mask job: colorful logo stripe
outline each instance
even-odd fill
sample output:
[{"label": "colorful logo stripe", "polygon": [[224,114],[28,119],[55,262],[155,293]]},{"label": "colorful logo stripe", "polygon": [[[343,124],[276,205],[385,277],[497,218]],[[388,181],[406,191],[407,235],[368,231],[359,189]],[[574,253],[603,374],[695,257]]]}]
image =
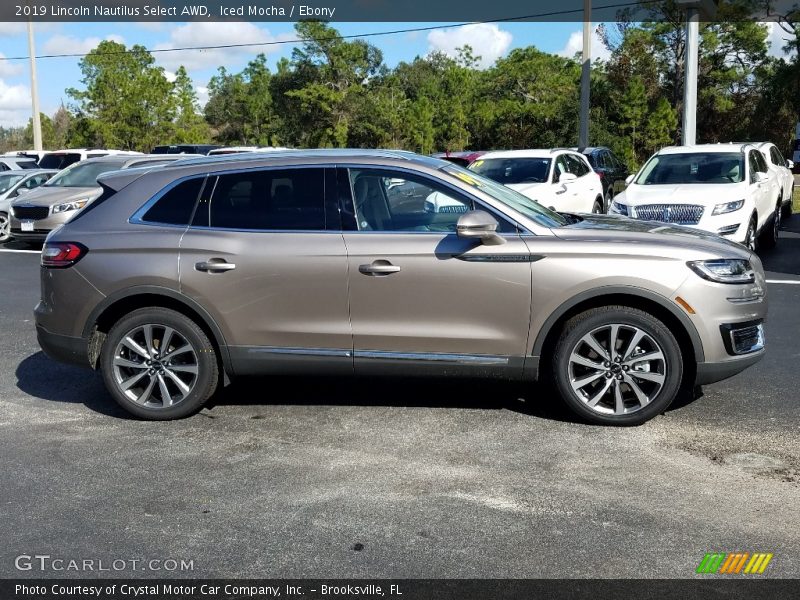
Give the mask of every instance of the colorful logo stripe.
[{"label": "colorful logo stripe", "polygon": [[773,553],[745,553],[707,553],[697,568],[695,573],[702,574],[711,574],[715,573],[724,574],[762,574],[773,557]]}]

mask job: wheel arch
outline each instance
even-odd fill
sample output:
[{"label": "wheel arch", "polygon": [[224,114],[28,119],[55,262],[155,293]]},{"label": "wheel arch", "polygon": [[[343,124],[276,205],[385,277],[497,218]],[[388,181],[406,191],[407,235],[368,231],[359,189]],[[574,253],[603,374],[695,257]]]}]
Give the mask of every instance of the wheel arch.
[{"label": "wheel arch", "polygon": [[696,328],[689,318],[675,305],[665,297],[645,289],[629,286],[606,286],[598,289],[582,292],[559,306],[545,321],[536,336],[530,354],[537,375],[548,372],[544,367],[544,363],[550,360],[558,338],[566,322],[574,316],[593,308],[617,304],[646,311],[663,322],[676,337],[681,348],[688,380],[693,378],[697,363],[705,361],[701,337]]},{"label": "wheel arch", "polygon": [[227,374],[233,374],[228,348],[223,333],[211,315],[198,303],[174,290],[158,286],[139,286],[118,292],[107,297],[90,314],[83,329],[83,337],[89,340],[89,362],[95,369],[105,336],[110,329],[122,316],[140,308],[157,307],[174,310],[193,320],[203,329],[215,346]]}]

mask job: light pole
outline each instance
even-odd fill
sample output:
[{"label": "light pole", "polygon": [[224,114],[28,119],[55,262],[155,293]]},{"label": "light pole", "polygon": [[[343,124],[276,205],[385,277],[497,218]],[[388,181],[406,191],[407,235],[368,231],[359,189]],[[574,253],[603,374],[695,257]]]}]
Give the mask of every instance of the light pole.
[{"label": "light pole", "polygon": [[682,139],[682,145],[694,145],[696,141],[697,80],[698,74],[699,19],[699,10],[690,6],[687,10],[686,33],[686,40],[684,56],[684,93]]},{"label": "light pole", "polygon": [[32,115],[32,123],[34,143],[34,150],[39,151],[43,151],[38,91],[38,86],[35,55],[35,47],[32,21],[28,21],[27,25],[28,31],[28,41],[31,77]]},{"label": "light pole", "polygon": [[582,51],[582,60],[581,83],[579,139],[578,147],[583,148],[589,145],[589,128],[590,94],[591,56],[591,0],[584,0],[583,44]]}]

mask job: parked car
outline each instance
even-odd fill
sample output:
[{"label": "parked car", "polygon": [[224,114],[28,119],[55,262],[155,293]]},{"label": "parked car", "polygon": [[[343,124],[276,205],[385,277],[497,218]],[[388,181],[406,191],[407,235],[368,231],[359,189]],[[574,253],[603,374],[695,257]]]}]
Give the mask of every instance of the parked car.
[{"label": "parked car", "polygon": [[477,151],[467,150],[469,151],[448,152],[436,153],[431,156],[442,159],[453,163],[463,167],[466,167],[473,162],[486,153],[486,151]]},{"label": "parked car", "polygon": [[189,154],[206,155],[211,151],[220,148],[220,145],[198,144],[180,144],[178,145],[168,145],[156,146],[151,150],[151,154]]},{"label": "parked car", "polygon": [[625,181],[630,174],[627,165],[620,159],[607,147],[588,147],[577,150],[585,156],[595,172],[600,176],[603,189],[604,201],[604,213],[608,210],[614,197],[625,189],[626,185]]},{"label": "parked car", "polygon": [[593,171],[585,156],[573,150],[556,148],[552,149],[504,151],[487,153],[471,164],[469,169],[505,185],[544,205],[560,212],[585,213],[604,213],[603,190],[600,177]]},{"label": "parked car", "polygon": [[37,169],[38,167],[36,161],[32,159],[23,157],[0,156],[0,172],[12,170]]},{"label": "parked car", "polygon": [[10,221],[9,214],[11,201],[21,195],[40,186],[53,176],[58,171],[37,169],[7,171],[0,174],[0,243],[8,240],[10,236]]},{"label": "parked car", "polygon": [[610,212],[638,219],[682,225],[715,233],[743,244],[753,251],[759,243],[772,248],[778,240],[782,209],[781,190],[776,174],[770,170],[762,153],[753,144],[709,144],[665,148],[653,155],[635,176],[630,176],[629,187],[612,202]]},{"label": "parked car", "polygon": [[[763,320],[767,311],[764,273],[760,260],[745,247],[702,232],[604,215],[561,215],[488,178],[434,158],[389,151],[318,151],[184,161],[146,172],[121,171],[100,176],[104,196],[49,236],[42,250],[41,299],[34,312],[40,345],[54,359],[100,369],[111,396],[129,412],[145,419],[174,419],[198,411],[228,376],[298,373],[476,376],[530,381],[552,378],[566,404],[586,421],[617,425],[642,423],[665,410],[683,385],[708,383],[730,377],[758,361],[764,354]],[[464,212],[406,212],[389,198],[388,188],[407,180],[465,205]]]},{"label": "parked car", "polygon": [[142,156],[141,152],[115,150],[93,149],[68,149],[48,152],[40,159],[38,164],[40,168],[53,169],[61,170],[75,163],[89,159],[107,156],[132,156],[137,155]]},{"label": "parked car", "polygon": [[775,175],[780,188],[780,195],[783,207],[783,218],[790,217],[792,213],[792,205],[795,182],[792,170],[795,164],[790,160],[786,160],[775,145],[769,142],[765,142],[758,145],[759,150],[761,151],[769,167]]},{"label": "parked car", "polygon": [[186,158],[186,155],[112,155],[86,160],[76,163],[59,173],[42,186],[11,203],[10,233],[12,238],[23,241],[43,241],[50,231],[64,223],[102,194],[102,189],[96,181],[97,177],[103,173],[116,170],[147,166],[152,167]]},{"label": "parked car", "polygon": [[34,150],[20,150],[18,151],[10,151],[6,152],[1,156],[9,157],[28,158],[32,159],[37,162],[48,152],[40,149],[40,151]]}]

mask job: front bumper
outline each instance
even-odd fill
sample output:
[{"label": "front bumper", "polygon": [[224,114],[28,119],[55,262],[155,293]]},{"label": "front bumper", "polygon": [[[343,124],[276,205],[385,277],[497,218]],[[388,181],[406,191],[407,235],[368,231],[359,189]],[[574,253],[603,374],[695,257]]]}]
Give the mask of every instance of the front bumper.
[{"label": "front bumper", "polygon": [[41,326],[37,324],[37,339],[40,346],[47,356],[57,361],[90,368],[90,364],[88,356],[88,343],[86,339],[78,337],[72,337],[53,333]]},{"label": "front bumper", "polygon": [[710,384],[730,378],[760,361],[764,356],[766,351],[762,350],[751,354],[745,355],[738,358],[724,361],[714,362],[702,362],[697,364],[696,379],[696,385]]},{"label": "front bumper", "polygon": [[33,226],[33,231],[23,231],[21,220],[16,217],[12,214],[10,217],[10,233],[13,238],[24,241],[44,241],[48,234],[68,221],[75,214],[75,211],[66,211],[55,215],[51,214],[44,219],[32,220]]}]

